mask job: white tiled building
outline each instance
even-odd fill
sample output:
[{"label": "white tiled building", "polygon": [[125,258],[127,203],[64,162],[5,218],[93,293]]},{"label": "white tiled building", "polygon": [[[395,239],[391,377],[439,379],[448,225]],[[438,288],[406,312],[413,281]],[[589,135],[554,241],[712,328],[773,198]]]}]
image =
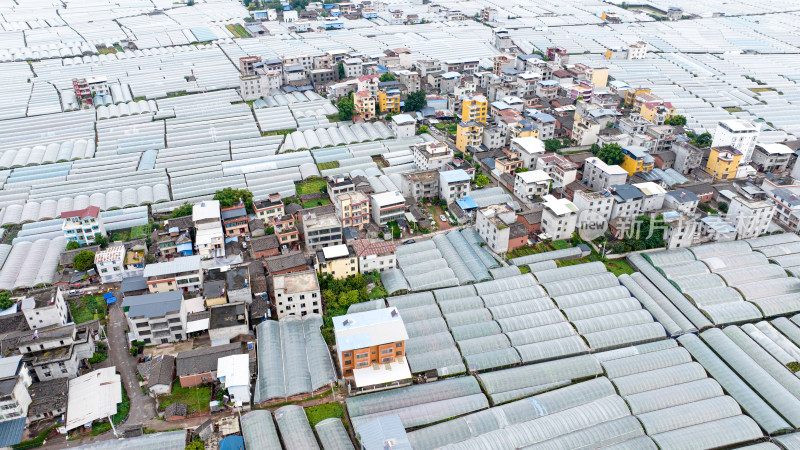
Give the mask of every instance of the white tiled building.
[{"label": "white tiled building", "polygon": [[768,201],[750,200],[740,196],[736,196],[731,202],[728,212],[725,217],[725,221],[735,228],[739,239],[744,239],[756,237],[767,232],[771,221],[775,211],[776,205]]},{"label": "white tiled building", "polygon": [[552,180],[548,174],[542,170],[531,170],[521,173],[516,173],[514,187],[514,194],[521,199],[531,198],[533,196],[538,196],[540,197],[549,193],[550,184]]},{"label": "white tiled building", "polygon": [[61,214],[62,221],[62,231],[67,239],[82,245],[92,245],[95,241],[96,234],[103,236],[107,234],[101,217],[99,208],[95,206],[90,206],[80,210],[66,211]]},{"label": "white tiled building", "polygon": [[618,165],[609,165],[596,157],[590,157],[584,161],[583,176],[583,183],[595,191],[602,191],[613,185],[624,184],[627,180],[627,172]]},{"label": "white tiled building", "polygon": [[565,198],[558,199],[551,195],[548,195],[544,197],[541,226],[541,230],[549,236],[551,240],[567,239],[571,238],[577,224],[578,214],[578,209],[572,202]]},{"label": "white tiled building", "polygon": [[98,272],[101,278],[102,284],[122,281],[125,272],[124,263],[126,253],[124,245],[117,245],[106,249],[96,253],[94,261]]},{"label": "white tiled building", "polygon": [[738,150],[743,154],[742,163],[749,162],[752,157],[756,143],[760,134],[760,126],[750,121],[738,119],[727,120],[719,121],[713,136],[712,147],[717,148],[723,146],[730,146]]},{"label": "white tiled building", "polygon": [[322,314],[322,299],[316,272],[312,271],[298,272],[273,276],[274,295],[274,299],[277,311],[278,319],[293,315],[298,316],[304,316],[308,314]]}]

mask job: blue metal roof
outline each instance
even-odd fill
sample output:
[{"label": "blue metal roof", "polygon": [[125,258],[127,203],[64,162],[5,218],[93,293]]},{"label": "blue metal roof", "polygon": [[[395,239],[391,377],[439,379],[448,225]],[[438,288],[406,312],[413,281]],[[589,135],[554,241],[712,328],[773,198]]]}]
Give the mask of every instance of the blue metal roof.
[{"label": "blue metal roof", "polygon": [[699,197],[694,193],[690,191],[682,189],[670,191],[665,194],[672,198],[676,201],[680,203],[686,203],[695,201],[699,202]]},{"label": "blue metal roof", "polygon": [[204,42],[217,40],[218,38],[209,28],[203,27],[196,27],[189,29],[192,33],[199,42]]},{"label": "blue metal roof", "polygon": [[244,444],[243,437],[239,435],[231,435],[226,437],[220,441],[219,446],[220,450],[244,450]]},{"label": "blue metal roof", "polygon": [[20,443],[23,435],[25,425],[27,418],[24,417],[14,419],[0,422],[0,447],[8,447]]},{"label": "blue metal roof", "polygon": [[462,199],[460,199],[456,200],[457,205],[463,210],[465,211],[475,209],[478,207],[477,204],[471,196],[467,196]]}]

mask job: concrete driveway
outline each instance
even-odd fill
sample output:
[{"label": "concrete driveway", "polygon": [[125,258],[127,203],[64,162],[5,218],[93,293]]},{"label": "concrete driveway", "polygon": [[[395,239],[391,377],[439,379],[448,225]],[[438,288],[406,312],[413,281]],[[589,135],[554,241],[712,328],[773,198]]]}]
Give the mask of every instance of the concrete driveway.
[{"label": "concrete driveway", "polygon": [[109,341],[109,354],[112,362],[120,373],[131,404],[130,412],[125,424],[130,425],[144,424],[150,419],[156,416],[155,401],[143,393],[140,387],[136,370],[137,362],[136,358],[132,357],[126,344],[125,327],[125,318],[119,301],[110,308],[109,321],[107,326]]}]

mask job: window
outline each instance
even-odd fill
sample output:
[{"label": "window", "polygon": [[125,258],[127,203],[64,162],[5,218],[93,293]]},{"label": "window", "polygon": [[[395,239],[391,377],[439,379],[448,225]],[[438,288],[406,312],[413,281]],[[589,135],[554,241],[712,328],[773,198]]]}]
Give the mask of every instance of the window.
[{"label": "window", "polygon": [[367,352],[363,353],[356,353],[355,357],[357,358],[355,359],[360,359],[367,358],[369,355],[369,353]]},{"label": "window", "polygon": [[343,356],[345,357],[349,357],[351,356],[351,352],[343,352]]},{"label": "window", "polygon": [[352,360],[345,360],[344,363],[344,365],[352,365]]},{"label": "window", "polygon": [[381,352],[382,355],[389,354],[393,353],[393,349],[391,348],[387,348],[389,349],[382,349]]},{"label": "window", "polygon": [[397,343],[394,345],[398,348],[401,348],[403,345],[402,341]]},{"label": "window", "polygon": [[357,368],[360,368],[369,366],[371,364],[367,361],[362,361],[364,362],[357,362],[356,365]]}]

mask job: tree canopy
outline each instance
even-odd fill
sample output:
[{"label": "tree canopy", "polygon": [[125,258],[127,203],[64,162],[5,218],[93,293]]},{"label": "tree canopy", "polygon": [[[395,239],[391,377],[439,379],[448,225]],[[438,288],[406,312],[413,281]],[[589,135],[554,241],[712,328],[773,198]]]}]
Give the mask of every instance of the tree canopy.
[{"label": "tree canopy", "polygon": [[73,268],[77,271],[83,272],[88,270],[94,266],[95,253],[91,251],[85,250],[78,253],[73,259]]},{"label": "tree canopy", "polygon": [[66,250],[72,250],[80,248],[80,244],[76,241],[70,241],[67,243]]},{"label": "tree canopy", "polygon": [[385,72],[379,77],[379,81],[382,82],[396,81],[397,80],[395,76],[393,74],[389,72]]},{"label": "tree canopy", "polygon": [[11,296],[10,292],[4,291],[0,291],[0,310],[4,310],[10,308],[15,303],[11,300]]},{"label": "tree canopy", "polygon": [[424,91],[418,91],[408,94],[406,99],[404,107],[405,111],[419,111],[427,105],[426,95]]},{"label": "tree canopy", "polygon": [[192,205],[185,201],[182,205],[174,209],[170,215],[170,218],[176,218],[181,217],[188,216],[192,214]]},{"label": "tree canopy", "polygon": [[685,126],[687,122],[687,120],[685,116],[681,115],[675,115],[665,120],[665,124],[667,125],[676,126]]},{"label": "tree canopy", "polygon": [[486,175],[482,174],[481,174],[477,176],[475,180],[476,184],[480,189],[488,184],[489,184],[490,180]]},{"label": "tree canopy", "polygon": [[337,107],[339,111],[338,115],[340,120],[344,121],[346,120],[350,120],[353,118],[354,110],[354,102],[352,97],[344,97],[337,103]]},{"label": "tree canopy", "polygon": [[545,146],[545,150],[549,152],[555,152],[564,147],[563,146],[562,142],[558,139],[549,139],[544,142]]},{"label": "tree canopy", "polygon": [[712,142],[712,136],[710,133],[706,132],[695,137],[692,141],[694,145],[700,148],[705,148],[710,146]]},{"label": "tree canopy", "polygon": [[624,159],[624,155],[622,147],[619,144],[613,143],[609,144],[604,144],[597,152],[596,156],[601,160],[607,164],[612,165],[617,165],[622,163]]},{"label": "tree canopy", "polygon": [[345,77],[345,72],[343,62],[340,61],[338,64],[338,74],[340,79],[344,79]]},{"label": "tree canopy", "polygon": [[94,239],[94,243],[104,249],[108,247],[108,237],[104,235],[102,235],[98,233],[99,234],[95,234]]},{"label": "tree canopy", "polygon": [[253,209],[252,203],[253,199],[252,193],[246,189],[235,189],[228,187],[216,192],[213,199],[219,201],[221,207],[229,207],[237,205],[240,200],[244,202],[247,212],[252,213]]}]

